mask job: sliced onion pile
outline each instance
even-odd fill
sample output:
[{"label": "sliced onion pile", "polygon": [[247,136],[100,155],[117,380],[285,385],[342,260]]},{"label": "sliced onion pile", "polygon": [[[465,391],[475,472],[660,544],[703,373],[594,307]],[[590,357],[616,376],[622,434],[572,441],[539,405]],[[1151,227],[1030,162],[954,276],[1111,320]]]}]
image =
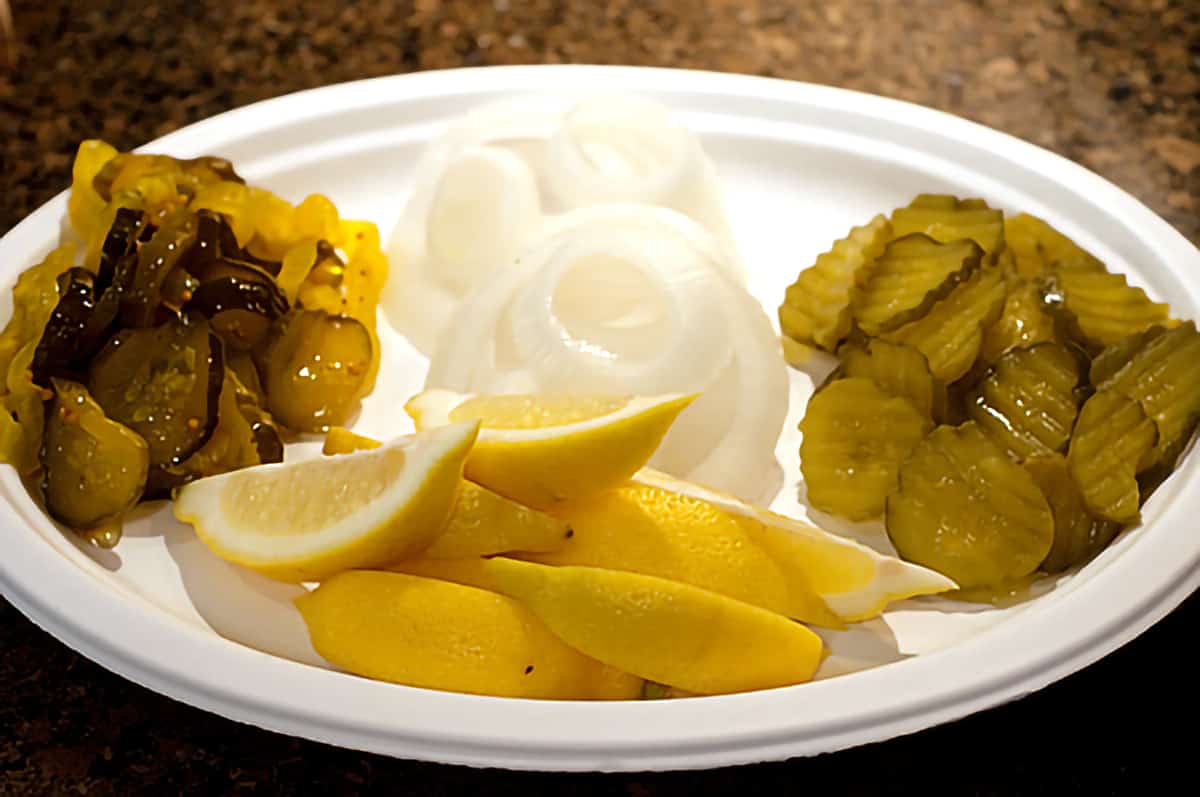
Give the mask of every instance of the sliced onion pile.
[{"label": "sliced onion pile", "polygon": [[524,247],[558,227],[565,212],[601,203],[632,202],[673,209],[698,222],[715,238],[723,267],[741,283],[745,279],[722,208],[714,170],[694,136],[672,119],[667,109],[652,101],[628,96],[598,96],[578,102],[552,97],[524,97],[483,106],[452,125],[419,161],[413,191],[387,248],[392,272],[382,303],[390,323],[427,356],[432,353],[448,321],[468,292],[508,265]]},{"label": "sliced onion pile", "polygon": [[509,267],[495,270],[458,306],[433,356],[426,387],[477,393],[563,393],[653,394],[682,391],[703,393],[682,415],[650,463],[659,469],[729,492],[749,501],[769,501],[780,483],[774,449],[788,406],[788,383],[778,340],[763,309],[732,276],[738,270],[715,237],[687,215],[663,207],[614,202],[570,211],[557,218],[542,237],[521,250]]}]

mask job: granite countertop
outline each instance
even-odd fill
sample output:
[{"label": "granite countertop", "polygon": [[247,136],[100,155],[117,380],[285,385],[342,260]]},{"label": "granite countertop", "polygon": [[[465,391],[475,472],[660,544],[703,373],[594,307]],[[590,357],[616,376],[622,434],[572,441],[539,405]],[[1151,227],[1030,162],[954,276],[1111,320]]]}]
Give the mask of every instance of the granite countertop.
[{"label": "granite countertop", "polygon": [[[0,86],[0,231],[5,231],[68,184],[71,158],[80,138],[101,136],[124,150],[222,110],[298,89],[396,72],[485,64],[591,62],[690,67],[761,74],[842,86],[934,106],[1015,134],[1085,165],[1136,196],[1200,244],[1200,7],[1194,0],[901,2],[838,0],[824,2],[503,0],[362,4],[252,0],[204,4],[175,0],[140,4],[19,0],[12,4],[15,41],[0,52]],[[1160,778],[1190,777],[1190,733],[1167,729],[1172,710],[1191,712],[1200,704],[1192,660],[1177,649],[1200,625],[1200,599],[1195,597],[1133,643],[1077,675],[1016,703],[909,737],[817,759],[701,773],[615,776],[556,776],[478,771],[400,761],[322,746],[242,726],[142,689],[71,652],[0,599],[0,794],[95,793],[353,794],[370,790],[447,794],[485,790],[514,794],[571,788],[581,794],[711,793],[740,788],[867,794],[920,790],[968,794],[1138,794]]]}]

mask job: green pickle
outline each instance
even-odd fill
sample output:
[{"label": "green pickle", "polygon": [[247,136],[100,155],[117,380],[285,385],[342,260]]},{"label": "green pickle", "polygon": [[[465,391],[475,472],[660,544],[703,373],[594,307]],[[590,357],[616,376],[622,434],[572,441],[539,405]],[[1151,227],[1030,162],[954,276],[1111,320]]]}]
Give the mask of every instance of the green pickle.
[{"label": "green pickle", "polygon": [[1029,349],[1014,350],[1003,356],[977,387],[967,407],[967,414],[991,439],[1018,461],[1036,455],[1064,451],[1068,443],[1080,403],[1081,363],[1069,349],[1059,344],[1043,343]]},{"label": "green pickle", "polygon": [[1093,366],[1094,375],[1100,378],[1099,387],[1113,389],[1138,402],[1156,424],[1159,436],[1158,444],[1145,465],[1168,461],[1172,450],[1178,454],[1194,430],[1200,410],[1200,335],[1194,322],[1189,321],[1170,329],[1155,328],[1117,343],[1099,356]]},{"label": "green pickle", "polygon": [[1053,316],[1048,313],[1037,285],[1029,280],[1017,278],[1009,280],[1006,297],[999,318],[985,329],[979,355],[980,359],[987,364],[995,363],[1001,355],[1014,349],[1029,348],[1039,343],[1061,342]]},{"label": "green pickle", "polygon": [[990,208],[982,199],[959,199],[950,195],[923,194],[918,196],[906,207],[897,209],[892,213],[891,220],[895,236],[899,237],[913,233],[922,233],[938,241],[946,243],[966,239],[974,241],[988,254],[998,253],[1004,246],[1004,227],[1002,211]]},{"label": "green pickle", "polygon": [[[41,455],[43,466],[42,488],[47,509],[52,516],[74,530],[83,531],[105,528],[111,532],[112,525],[141,498],[146,483],[149,464],[149,450],[145,441],[129,428],[108,418],[82,385],[69,381],[53,379],[54,398],[47,415],[43,448]],[[104,535],[113,542],[110,534]]]},{"label": "green pickle", "polygon": [[1119,342],[1129,336],[1169,322],[1169,306],[1151,301],[1142,289],[1128,284],[1124,275],[1098,271],[1061,270],[1041,278],[1040,287],[1047,302],[1067,323],[1076,337],[1093,352]]},{"label": "green pickle", "polygon": [[917,233],[894,239],[875,262],[865,283],[854,291],[852,305],[855,324],[867,335],[874,336],[896,329],[925,315],[938,300],[946,296],[958,285],[968,279],[980,265],[982,250],[971,240],[959,240],[942,244],[927,235]]},{"label": "green pickle", "polygon": [[1004,227],[1006,241],[1014,256],[1018,273],[1026,277],[1035,277],[1051,269],[1060,270],[1107,271],[1103,262],[1076,244],[1072,240],[1038,217],[1023,213],[1005,218]]},{"label": "green pickle", "polygon": [[888,494],[896,485],[896,473],[900,463],[933,425],[905,398],[890,396],[872,381],[856,377],[837,380],[826,385],[812,397],[800,426],[803,436],[800,449],[802,474],[807,488],[808,500],[817,509],[853,520],[864,520],[881,515]]},{"label": "green pickle", "polygon": [[365,393],[373,347],[368,330],[357,320],[344,316],[334,316],[318,310],[293,310],[278,320],[256,361],[267,399],[267,408],[275,418],[291,429],[306,432],[323,432],[334,426],[344,425]]},{"label": "green pickle", "polygon": [[1047,499],[1054,517],[1054,542],[1040,568],[1049,573],[1057,573],[1086,562],[1106,547],[1121,529],[1120,523],[1094,518],[1087,509],[1081,492],[1071,477],[1066,460],[1060,453],[1035,455],[1024,462],[1024,466],[1030,473]]},{"label": "green pickle", "polygon": [[908,399],[924,416],[934,420],[940,419],[945,412],[947,400],[946,386],[934,377],[924,355],[914,347],[878,339],[870,339],[864,344],[846,344],[838,350],[839,366],[829,379],[836,379],[858,377],[869,379],[887,394]]},{"label": "green pickle", "polygon": [[958,427],[940,426],[915,448],[899,469],[898,488],[887,499],[886,526],[889,537],[903,559],[937,570],[952,579],[963,589],[1010,584],[1032,573],[1047,556],[1054,538],[1054,520],[1049,504],[1029,472],[1016,464],[971,421]]},{"label": "green pickle", "polygon": [[1131,523],[1137,520],[1140,500],[1139,486],[1136,479],[1139,464],[1158,442],[1158,431],[1153,419],[1147,416],[1138,402],[1109,387],[1096,392],[1081,408],[1068,451],[1067,462],[1070,475],[1081,492],[1086,507],[1095,516],[1118,523]]},{"label": "green pickle", "polygon": [[795,282],[787,288],[784,301],[778,310],[783,335],[795,341],[833,352],[850,331],[852,322],[851,299],[853,288],[862,282],[874,261],[883,251],[891,235],[891,226],[884,215],[878,215],[865,225],[853,228],[846,237],[835,242],[830,250],[818,256],[814,264],[800,272]]},{"label": "green pickle", "polygon": [[935,377],[949,384],[964,376],[976,361],[982,345],[984,329],[1000,316],[1007,295],[1003,270],[995,267],[979,268],[965,283],[958,286],[944,299],[936,303],[925,316],[894,331],[883,335],[884,340],[912,345],[924,354]]}]

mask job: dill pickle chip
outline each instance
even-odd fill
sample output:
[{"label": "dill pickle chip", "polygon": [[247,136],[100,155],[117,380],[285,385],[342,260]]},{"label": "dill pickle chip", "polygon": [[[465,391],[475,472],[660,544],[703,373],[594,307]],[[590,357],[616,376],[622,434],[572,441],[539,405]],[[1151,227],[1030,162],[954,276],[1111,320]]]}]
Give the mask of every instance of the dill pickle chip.
[{"label": "dill pickle chip", "polygon": [[964,239],[974,240],[987,254],[996,253],[1001,249],[1004,241],[1004,223],[1002,211],[990,208],[982,199],[959,199],[950,195],[921,194],[906,207],[897,209],[892,213],[891,220],[894,235],[898,237],[914,233],[922,233],[944,243]]},{"label": "dill pickle chip", "polygon": [[1067,462],[1070,475],[1080,490],[1085,504],[1090,512],[1097,517],[1120,523],[1130,523],[1137,519],[1140,499],[1139,486],[1135,477],[1139,463],[1156,444],[1158,437],[1157,427],[1138,402],[1113,389],[1102,389],[1085,402],[1079,413],[1068,451]]},{"label": "dill pickle chip", "polygon": [[944,414],[947,400],[945,384],[934,378],[924,355],[913,347],[880,339],[868,339],[865,344],[847,344],[838,349],[839,366],[829,379],[862,377],[869,379],[887,394],[908,399],[923,415],[931,419],[939,418]]},{"label": "dill pickle chip", "polygon": [[1001,269],[993,267],[979,268],[966,282],[959,285],[944,299],[936,303],[925,316],[892,332],[885,333],[882,338],[914,346],[924,354],[935,377],[948,384],[957,380],[970,370],[980,351],[985,328],[995,322],[1002,310],[1006,294],[1004,275]]},{"label": "dill pickle chip", "polygon": [[968,278],[980,266],[982,250],[970,240],[958,240],[948,243],[941,243],[926,235],[918,233],[901,237],[892,241],[877,259],[865,283],[853,292],[852,305],[855,323],[865,334],[872,336],[896,329],[925,315],[935,303]]},{"label": "dill pickle chip", "polygon": [[[1101,378],[1097,385],[1113,389],[1138,402],[1155,423],[1159,434],[1158,444],[1145,465],[1167,460],[1169,451],[1185,445],[1200,414],[1200,368],[1195,367],[1200,360],[1200,335],[1194,322],[1189,321],[1173,328],[1158,331],[1148,330],[1132,340],[1127,339],[1101,354],[1105,359],[1093,368],[1093,379]],[[1113,371],[1118,362],[1127,357],[1126,361]]]},{"label": "dill pickle chip", "polygon": [[810,399],[800,426],[803,435],[800,450],[802,475],[806,484],[809,503],[817,509],[853,520],[861,520],[878,516],[883,510],[887,495],[895,487],[898,465],[933,426],[907,399],[888,395],[871,380],[856,377],[837,380],[826,385]]},{"label": "dill pickle chip", "polygon": [[1022,463],[1032,476],[1046,498],[1054,517],[1054,539],[1050,550],[1040,568],[1049,573],[1058,573],[1090,559],[1106,547],[1121,529],[1121,525],[1110,521],[1095,518],[1088,511],[1079,488],[1071,478],[1065,457],[1057,453],[1035,455]]},{"label": "dill pickle chip", "polygon": [[1146,344],[1166,331],[1166,327],[1155,326],[1143,331],[1132,334],[1115,343],[1108,345],[1092,359],[1089,370],[1089,380],[1097,390],[1110,386],[1110,382],[1133,358]]},{"label": "dill pickle chip", "polygon": [[989,364],[994,363],[1003,354],[1014,349],[1029,348],[1039,343],[1059,341],[1059,336],[1054,319],[1046,310],[1040,290],[1032,281],[1022,278],[1009,281],[1005,300],[999,318],[985,329],[979,355],[980,359]]},{"label": "dill pickle chip", "polygon": [[1034,277],[1051,269],[1064,270],[1106,271],[1104,263],[1076,244],[1069,238],[1038,217],[1023,213],[1004,219],[1004,230],[1006,242],[1014,255],[1018,273],[1026,277]]},{"label": "dill pickle chip", "polygon": [[1078,411],[1082,367],[1075,355],[1062,344],[1044,343],[1029,349],[1014,350],[1001,357],[976,389],[966,412],[992,440],[1019,462],[1033,455],[1062,451],[1066,449]]},{"label": "dill pickle chip", "polygon": [[1151,301],[1142,289],[1128,284],[1124,275],[1100,271],[1060,270],[1041,278],[1039,286],[1048,305],[1061,314],[1084,344],[1093,352],[1106,346],[1117,343],[1128,336],[1169,322],[1169,306]]},{"label": "dill pickle chip", "polygon": [[787,288],[784,302],[779,309],[781,328],[785,336],[801,343],[811,344],[832,352],[850,331],[852,320],[850,305],[852,290],[862,279],[865,272],[882,252],[891,236],[891,227],[885,215],[878,215],[865,225],[852,228],[846,237],[835,242],[830,250],[818,256],[814,264],[800,272],[795,282]]},{"label": "dill pickle chip", "polygon": [[890,538],[902,558],[938,571],[956,581],[961,589],[1010,583],[1033,572],[1049,552],[1054,536],[1054,519],[1045,497],[1028,471],[1016,464],[971,421],[957,427],[939,426],[914,449],[899,468],[898,489],[887,498],[886,527]]}]

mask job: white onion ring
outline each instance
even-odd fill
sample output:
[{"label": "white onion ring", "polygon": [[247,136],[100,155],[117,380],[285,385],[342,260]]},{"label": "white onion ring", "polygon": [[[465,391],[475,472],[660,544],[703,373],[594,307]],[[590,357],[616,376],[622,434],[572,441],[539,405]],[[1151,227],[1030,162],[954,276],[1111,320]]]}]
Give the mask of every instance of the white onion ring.
[{"label": "white onion ring", "polygon": [[722,209],[714,170],[693,135],[673,122],[665,107],[648,100],[626,97],[596,97],[573,104],[563,97],[523,97],[479,107],[454,124],[425,152],[417,166],[413,190],[388,245],[392,273],[381,302],[390,323],[426,355],[431,354],[451,315],[476,283],[494,279],[522,247],[558,228],[562,213],[600,202],[633,201],[672,208],[695,219],[715,236],[724,268],[741,284],[745,278]]},{"label": "white onion ring", "polygon": [[659,207],[613,203],[565,213],[550,233],[521,253],[512,266],[476,288],[458,308],[432,360],[426,386],[475,393],[530,392],[588,392],[647,395],[671,392],[701,392],[700,398],[682,414],[650,463],[655,467],[756,502],[769,501],[780,482],[773,450],[787,411],[788,384],[778,340],[761,306],[728,276],[732,266],[721,258],[725,249],[702,227],[682,214]]}]

